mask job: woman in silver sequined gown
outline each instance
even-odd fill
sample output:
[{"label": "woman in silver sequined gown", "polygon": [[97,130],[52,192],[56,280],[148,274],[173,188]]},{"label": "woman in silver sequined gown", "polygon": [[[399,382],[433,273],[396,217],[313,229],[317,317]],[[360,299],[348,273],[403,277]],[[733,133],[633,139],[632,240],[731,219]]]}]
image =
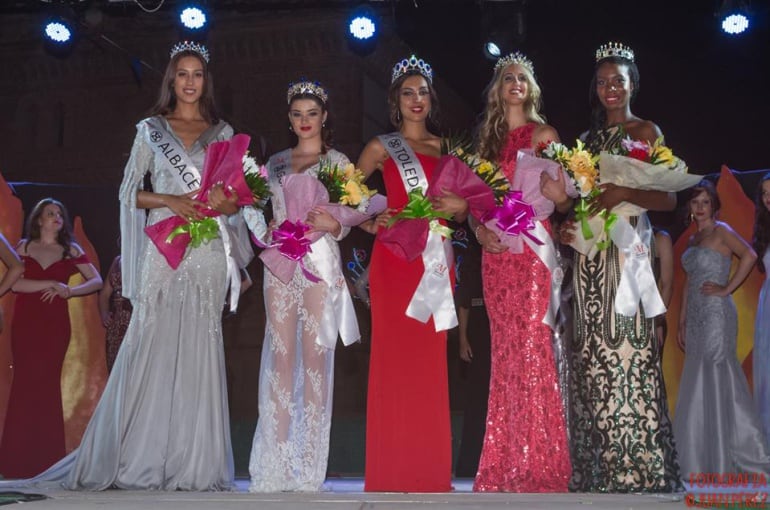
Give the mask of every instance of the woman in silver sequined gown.
[{"label": "woman in silver sequined gown", "polygon": [[[153,490],[229,490],[233,485],[234,472],[231,444],[221,319],[227,287],[228,256],[236,246],[219,238],[188,251],[178,268],[173,270],[143,232],[143,228],[175,214],[186,217],[197,215],[194,202],[177,177],[179,166],[169,166],[169,159],[151,145],[162,134],[180,149],[185,151],[189,162],[202,171],[206,145],[232,137],[232,127],[216,118],[208,75],[207,57],[198,49],[172,53],[155,116],[138,122],[137,133],[120,190],[122,251],[124,295],[130,298],[135,309],[112,371],[78,449],[40,475],[20,484],[45,485],[55,483],[76,490],[102,490],[110,488]],[[238,210],[219,188],[207,205],[230,215]],[[142,191],[144,176],[149,172],[154,192]],[[231,234],[230,241],[237,242],[240,238]],[[228,219],[234,226],[237,214]]]},{"label": "woman in silver sequined gown", "polygon": [[770,369],[770,308],[770,279],[767,272],[770,267],[770,173],[766,173],[760,181],[755,204],[756,212],[753,241],[753,246],[756,252],[761,258],[758,262],[758,267],[765,277],[758,299],[754,329],[753,364],[753,390],[755,402],[766,439],[770,440]]},{"label": "woman in silver sequined gown", "polygon": [[[714,220],[720,204],[712,183],[703,180],[694,190],[689,203],[690,212],[698,228],[682,257],[682,262],[687,275],[679,323],[679,344],[686,351],[674,421],[674,430],[684,479],[700,473],[762,473],[766,478],[770,477],[770,454],[742,368],[736,356],[737,312],[731,295],[742,283],[753,267],[757,253],[726,224]],[[735,270],[730,276],[730,268],[733,255],[739,260]]]}]

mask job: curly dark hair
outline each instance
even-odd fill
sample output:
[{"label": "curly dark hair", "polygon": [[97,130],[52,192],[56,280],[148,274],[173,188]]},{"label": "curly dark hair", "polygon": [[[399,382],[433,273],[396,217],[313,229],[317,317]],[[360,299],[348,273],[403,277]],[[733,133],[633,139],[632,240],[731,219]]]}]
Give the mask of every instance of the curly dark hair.
[{"label": "curly dark hair", "polygon": [[56,205],[60,210],[62,215],[63,225],[57,236],[57,243],[63,247],[63,259],[71,257],[71,250],[74,242],[71,222],[66,207],[59,201],[49,197],[41,200],[34,206],[27,220],[26,225],[27,238],[25,242],[25,246],[31,241],[40,239],[41,233],[39,221],[45,208],[49,205]]},{"label": "curly dark hair", "polygon": [[770,172],[767,172],[759,181],[755,204],[755,218],[753,238],[753,247],[758,256],[758,268],[762,273],[766,273],[766,268],[763,261],[764,254],[770,244],[770,212],[764,204],[762,199],[763,191],[763,183],[770,181]]}]

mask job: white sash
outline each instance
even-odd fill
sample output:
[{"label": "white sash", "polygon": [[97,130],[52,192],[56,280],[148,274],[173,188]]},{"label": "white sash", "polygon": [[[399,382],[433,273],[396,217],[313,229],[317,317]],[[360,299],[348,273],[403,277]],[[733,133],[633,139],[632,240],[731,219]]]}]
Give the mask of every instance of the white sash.
[{"label": "white sash", "polygon": [[557,313],[561,304],[561,286],[564,274],[556,256],[556,250],[551,236],[541,221],[538,220],[534,222],[535,228],[532,234],[543,244],[538,244],[528,236],[521,236],[525,242],[549,270],[550,278],[549,306],[544,317],[543,316],[542,322],[547,325],[554,331],[556,330],[557,318]]},{"label": "white sash", "polygon": [[[453,328],[458,325],[449,274],[449,266],[447,252],[451,253],[451,245],[438,231],[439,221],[431,220],[425,247],[422,254],[424,272],[406,310],[406,315],[424,323],[433,315],[435,331],[441,331]],[[412,149],[400,133],[395,132],[378,137],[395,163],[407,193],[419,187],[426,193],[428,188],[428,181],[421,163]]]},{"label": "white sash", "polygon": [[[174,136],[169,133],[155,116],[146,122],[149,127],[147,141],[152,150],[164,160],[175,171],[171,172],[179,187],[186,193],[199,189],[201,184],[201,176],[200,172],[190,159],[186,151],[179,143]],[[241,282],[240,273],[232,253],[232,244],[225,216],[221,215],[215,218],[218,224],[226,255],[227,274],[230,290],[229,303],[231,312],[235,312],[239,301]]]},{"label": "white sash", "polygon": [[635,229],[624,216],[617,215],[617,220],[610,233],[611,238],[624,258],[621,275],[615,298],[615,312],[628,317],[632,317],[636,315],[641,300],[645,316],[649,318],[665,313],[666,309],[659,292],[649,258],[652,229],[646,214],[640,214]]},{"label": "white sash", "polygon": [[163,158],[174,170],[173,174],[179,186],[185,193],[194,191],[200,188],[201,180],[201,176],[200,172],[190,159],[186,151],[178,142],[175,137],[170,134],[160,122],[158,118],[153,117],[147,120],[148,129],[148,144],[155,153]]}]

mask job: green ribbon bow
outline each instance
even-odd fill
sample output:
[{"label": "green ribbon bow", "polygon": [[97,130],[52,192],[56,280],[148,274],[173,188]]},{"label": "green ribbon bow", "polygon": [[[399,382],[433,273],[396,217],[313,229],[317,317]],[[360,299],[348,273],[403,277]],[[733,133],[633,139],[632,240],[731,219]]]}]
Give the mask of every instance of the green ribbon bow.
[{"label": "green ribbon bow", "polygon": [[181,225],[173,230],[166,239],[166,243],[171,243],[176,236],[185,233],[189,233],[191,239],[190,243],[193,248],[197,248],[202,244],[206,244],[219,237],[219,226],[216,220],[211,217],[207,217],[201,220],[193,220],[186,224]]},{"label": "green ribbon bow", "polygon": [[430,220],[430,230],[438,233],[445,237],[451,236],[453,230],[441,224],[437,221],[438,218],[451,219],[450,213],[436,211],[428,198],[423,193],[422,188],[418,187],[411,190],[408,194],[408,203],[401,212],[391,217],[388,221],[387,226],[391,227],[394,223],[400,219],[426,219]]}]

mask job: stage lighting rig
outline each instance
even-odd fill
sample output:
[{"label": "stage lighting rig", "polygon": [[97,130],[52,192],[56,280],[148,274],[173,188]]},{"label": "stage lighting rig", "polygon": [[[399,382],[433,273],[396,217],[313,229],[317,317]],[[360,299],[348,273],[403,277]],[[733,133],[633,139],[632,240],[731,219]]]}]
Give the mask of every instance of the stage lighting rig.
[{"label": "stage lighting rig", "polygon": [[378,33],[378,17],[373,9],[366,5],[362,4],[354,9],[347,18],[347,28],[346,35],[349,45],[354,52],[363,55],[370,53],[376,45]]},{"label": "stage lighting rig", "polygon": [[722,31],[730,35],[738,35],[744,33],[750,26],[750,21],[751,17],[749,8],[746,2],[739,0],[724,0],[716,14],[718,20]]},{"label": "stage lighting rig", "polygon": [[51,6],[44,10],[44,18],[42,22],[41,31],[42,38],[45,48],[51,53],[58,56],[65,56],[72,50],[78,38],[78,31],[79,21],[78,14],[75,9],[86,6],[85,0],[43,0]]},{"label": "stage lighting rig", "polygon": [[483,52],[486,58],[495,60],[506,54],[518,49],[526,39],[526,19],[525,14],[526,0],[486,0],[482,5],[481,30],[483,45]]},{"label": "stage lighting rig", "polygon": [[207,10],[202,2],[182,2],[178,10],[180,32],[186,36],[200,36],[204,35],[208,27],[209,18]]}]

